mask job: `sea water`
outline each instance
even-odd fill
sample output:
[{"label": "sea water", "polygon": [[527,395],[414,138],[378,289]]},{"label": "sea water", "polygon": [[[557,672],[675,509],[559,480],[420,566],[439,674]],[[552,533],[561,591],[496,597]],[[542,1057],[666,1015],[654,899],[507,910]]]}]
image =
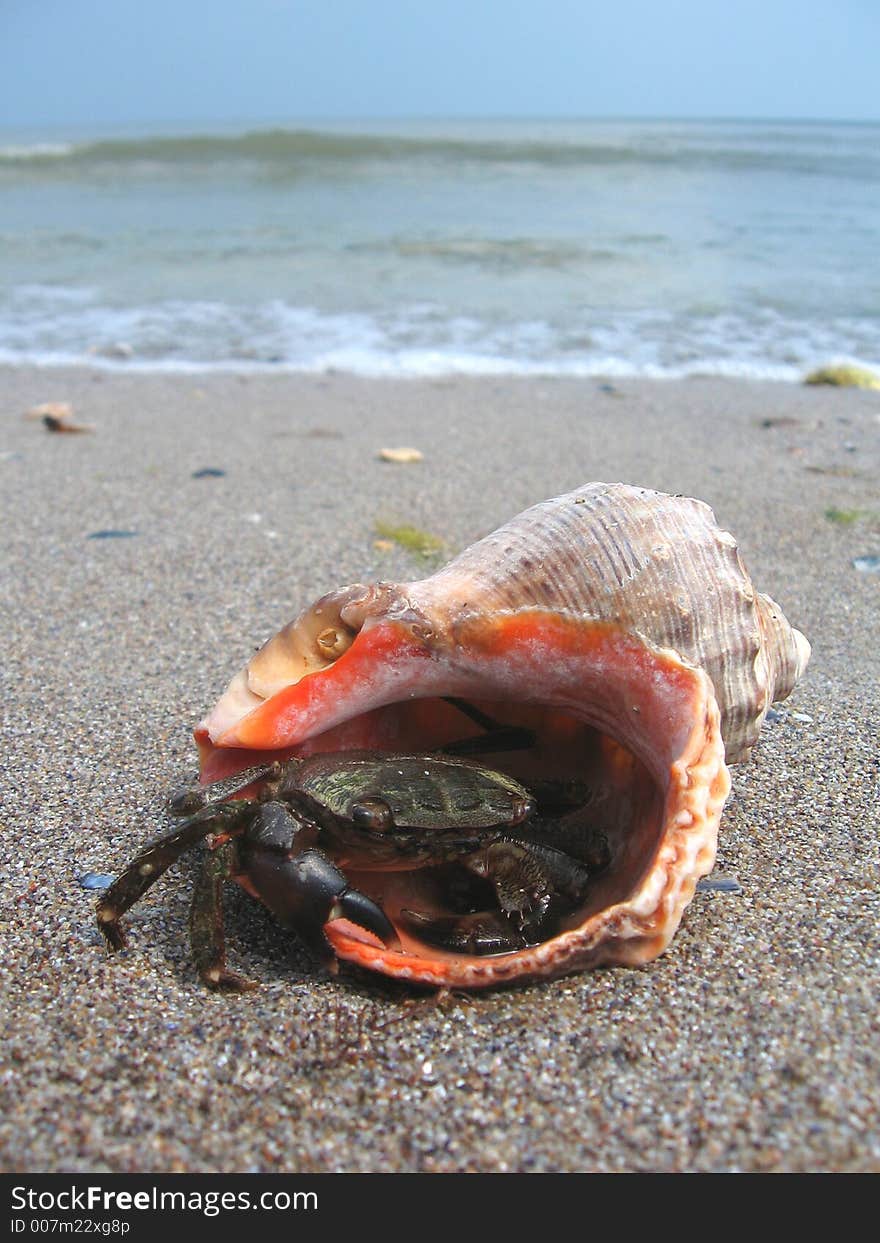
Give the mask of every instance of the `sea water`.
[{"label": "sea water", "polygon": [[700,374],[796,379],[813,366],[838,359],[880,365],[880,125],[864,124],[706,121],[459,121],[451,122],[203,127],[88,134],[0,134],[0,361],[160,369],[255,368],[408,376],[466,373],[668,376]]}]

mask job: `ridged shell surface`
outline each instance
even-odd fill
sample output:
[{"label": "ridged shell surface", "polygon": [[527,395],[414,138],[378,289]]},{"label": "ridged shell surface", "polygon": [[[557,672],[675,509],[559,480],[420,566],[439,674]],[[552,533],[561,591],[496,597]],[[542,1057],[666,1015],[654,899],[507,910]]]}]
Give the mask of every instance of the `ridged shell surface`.
[{"label": "ridged shell surface", "polygon": [[787,698],[806,665],[811,648],[802,634],[791,627],[774,601],[755,590],[741,560],[735,537],[718,527],[711,508],[701,501],[622,484],[593,483],[533,506],[470,547],[432,577],[406,589],[412,604],[432,617],[439,611],[451,619],[477,613],[490,614],[540,606],[559,614],[615,622],[704,669],[713,682],[719,707],[728,763],[747,758],[771,702]]}]

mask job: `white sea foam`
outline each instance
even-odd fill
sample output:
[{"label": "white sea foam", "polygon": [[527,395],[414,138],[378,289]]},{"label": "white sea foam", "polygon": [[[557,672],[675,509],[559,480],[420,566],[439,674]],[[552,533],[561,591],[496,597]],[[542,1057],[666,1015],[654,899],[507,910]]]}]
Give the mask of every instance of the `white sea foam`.
[{"label": "white sea foam", "polygon": [[592,312],[562,325],[539,319],[498,323],[450,313],[428,303],[372,315],[361,312],[329,314],[275,300],[255,306],[240,307],[216,301],[170,301],[147,306],[112,307],[100,302],[96,291],[20,286],[0,318],[0,362],[48,365],[82,365],[133,370],[192,371],[207,369],[316,372],[343,371],[366,376],[519,375],[683,377],[698,374],[797,381],[808,368],[835,358],[877,366],[880,344],[876,326],[852,320],[806,322],[767,311],[755,316],[714,315],[686,316],[652,312],[618,312],[601,317]]},{"label": "white sea foam", "polygon": [[25,144],[12,144],[0,146],[0,160],[16,161],[37,160],[49,158],[58,158],[71,155],[76,149],[74,144],[61,142],[38,142]]}]

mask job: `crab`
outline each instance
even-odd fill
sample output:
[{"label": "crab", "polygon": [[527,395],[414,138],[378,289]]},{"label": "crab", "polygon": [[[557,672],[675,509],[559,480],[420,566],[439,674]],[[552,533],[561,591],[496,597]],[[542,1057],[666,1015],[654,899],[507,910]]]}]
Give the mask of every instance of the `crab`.
[{"label": "crab", "polygon": [[[126,943],[119,919],[183,853],[203,842],[209,845],[193,896],[190,926],[193,957],[202,980],[212,989],[241,992],[255,985],[226,967],[222,886],[232,878],[262,901],[283,926],[293,930],[326,968],[336,970],[336,956],[324,929],[338,920],[389,949],[400,946],[398,929],[445,950],[481,955],[504,954],[541,941],[559,917],[583,899],[593,874],[607,864],[607,844],[600,833],[576,858],[551,844],[554,828],[570,813],[571,791],[544,791],[544,806],[517,780],[462,755],[341,751],[260,764],[230,778],[178,791],[169,801],[169,811],[182,822],[139,853],[97,903],[97,922],[110,948],[119,949]],[[347,879],[348,867],[360,875],[429,869],[443,915],[406,907],[395,910],[396,927],[380,904]],[[493,732],[493,747],[524,745],[529,739]]]}]

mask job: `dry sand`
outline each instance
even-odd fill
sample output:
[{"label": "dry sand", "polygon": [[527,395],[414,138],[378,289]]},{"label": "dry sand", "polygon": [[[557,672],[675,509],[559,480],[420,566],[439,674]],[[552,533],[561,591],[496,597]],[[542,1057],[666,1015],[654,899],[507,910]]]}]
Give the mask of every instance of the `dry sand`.
[{"label": "dry sand", "polygon": [[[880,575],[857,572],[852,558],[880,552],[880,393],[704,379],[675,382],[516,380],[369,381],[340,376],[145,375],[8,368],[2,374],[4,712],[2,762],[3,893],[0,944],[3,1019],[0,1165],[7,1171],[289,1171],[880,1170],[877,671]],[[188,960],[185,912],[196,860],[187,857],[131,912],[129,949],[111,958],[100,943],[82,873],[117,873],[144,841],[163,829],[163,795],[195,771],[189,729],[252,650],[304,604],[347,580],[415,576],[413,554],[374,548],[376,518],[417,524],[459,549],[530,503],[600,478],[703,497],[736,535],[757,586],[773,595],[815,645],[809,674],[767,726],[752,761],[734,770],[716,870],[742,890],[697,893],[667,954],[644,969],[599,971],[532,987],[435,1001],[349,970],[333,981],[283,935],[260,906],[236,890],[228,919],[231,959],[263,987],[239,999],[209,993]],[[70,401],[93,435],[50,435],[23,411],[44,401]],[[418,446],[424,462],[398,466],[377,460],[380,447]],[[137,532],[129,538],[89,539],[106,528]],[[208,466],[226,475],[192,477]]]}]

